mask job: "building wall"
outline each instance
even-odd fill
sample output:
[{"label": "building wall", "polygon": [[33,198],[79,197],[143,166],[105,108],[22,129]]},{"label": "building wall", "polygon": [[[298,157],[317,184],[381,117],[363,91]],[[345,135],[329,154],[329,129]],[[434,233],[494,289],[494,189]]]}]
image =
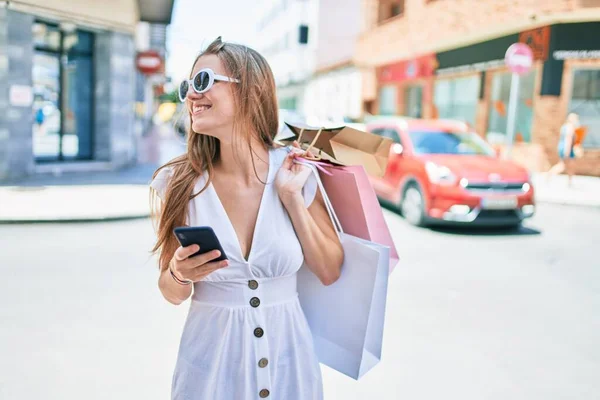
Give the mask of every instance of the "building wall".
[{"label": "building wall", "polygon": [[362,29],[361,0],[321,0],[319,7],[317,49],[316,58],[317,56],[316,66],[317,70],[346,62],[352,59],[354,55],[358,36]]},{"label": "building wall", "polygon": [[[318,29],[317,25],[318,5],[318,0],[277,0],[273,1],[263,1],[257,5],[257,14],[254,18],[258,21],[252,45],[258,51],[267,59],[273,71],[277,86],[282,87],[289,85],[295,86],[309,78],[315,69]],[[299,43],[299,27],[302,24],[309,26],[307,45]]]},{"label": "building wall", "polygon": [[10,88],[17,86],[32,87],[32,72],[33,41],[31,28],[33,21],[33,16],[10,10],[0,9],[0,112],[2,116],[0,120],[0,180],[17,178],[33,172],[34,164],[32,149],[32,134],[33,114],[30,106],[21,106],[12,104],[9,100]]},{"label": "building wall", "polygon": [[134,32],[136,24],[139,19],[139,12],[137,0],[101,0],[103,1],[89,0],[68,1],[62,0],[28,0],[26,3],[18,2],[11,3],[10,7],[27,13],[31,13],[45,18],[74,21],[105,28],[114,28]]},{"label": "building wall", "polygon": [[131,163],[135,158],[134,114],[135,100],[135,65],[134,38],[130,35],[113,32],[106,32],[96,36],[95,49],[96,53],[95,60],[96,75],[95,108],[95,159],[111,162],[113,168],[118,168]]},{"label": "building wall", "polygon": [[362,106],[361,97],[362,89],[361,80],[362,76],[361,72],[358,68],[351,66],[347,66],[327,72],[320,73],[312,78],[308,86],[306,92],[307,101],[305,102],[303,111],[306,115],[323,120],[329,118],[337,122],[341,121],[344,117],[348,117],[357,119],[362,116]]},{"label": "building wall", "polygon": [[589,1],[585,2],[578,0],[483,0],[405,0],[405,11],[403,15],[395,17],[378,25],[377,14],[380,0],[363,0],[363,4],[366,32],[359,38],[355,60],[358,64],[373,66],[385,64],[398,60],[429,52],[437,52],[459,47],[535,27],[573,20],[600,20],[600,3],[596,2],[595,7],[582,7],[582,4],[595,5]]}]

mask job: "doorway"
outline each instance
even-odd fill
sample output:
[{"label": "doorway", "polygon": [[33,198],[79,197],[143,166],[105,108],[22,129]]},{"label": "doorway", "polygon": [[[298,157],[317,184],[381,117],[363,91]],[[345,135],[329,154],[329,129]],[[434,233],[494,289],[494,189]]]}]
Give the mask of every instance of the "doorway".
[{"label": "doorway", "polygon": [[33,110],[34,114],[33,135],[33,151],[36,162],[80,160],[90,160],[93,156],[93,42],[94,38],[92,33],[73,29],[65,30],[56,25],[38,21],[32,25],[35,48],[32,74],[34,95]]}]

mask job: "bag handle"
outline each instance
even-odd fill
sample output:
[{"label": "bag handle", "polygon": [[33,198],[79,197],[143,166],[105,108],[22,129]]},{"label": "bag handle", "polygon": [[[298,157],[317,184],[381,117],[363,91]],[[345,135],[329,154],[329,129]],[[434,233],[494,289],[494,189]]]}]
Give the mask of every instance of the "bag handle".
[{"label": "bag handle", "polygon": [[[309,145],[305,152],[304,158],[308,160],[315,161],[319,161],[323,158],[319,155],[312,156],[308,156],[309,151],[313,148],[321,134],[324,128],[320,128],[312,141]],[[303,134],[305,130],[304,128],[301,128],[297,140],[300,145],[301,143],[301,139]],[[319,152],[321,151],[319,148]]]},{"label": "bag handle", "polygon": [[312,174],[314,175],[317,182],[318,188],[321,192],[325,205],[327,211],[334,228],[339,238],[341,239],[341,236],[344,232],[341,224],[337,216],[320,178],[316,166],[309,161],[304,161],[296,159],[292,162],[303,165],[311,169]]}]

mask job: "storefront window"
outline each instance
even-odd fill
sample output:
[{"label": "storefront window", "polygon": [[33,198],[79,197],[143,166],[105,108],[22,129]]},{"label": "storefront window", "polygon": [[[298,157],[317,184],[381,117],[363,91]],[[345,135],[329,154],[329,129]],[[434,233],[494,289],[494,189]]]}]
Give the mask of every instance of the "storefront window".
[{"label": "storefront window", "polygon": [[394,85],[390,85],[381,87],[379,94],[379,113],[382,115],[395,115],[397,112],[397,87]]},{"label": "storefront window", "polygon": [[476,118],[480,79],[478,75],[467,77],[452,79],[441,79],[436,82],[434,88],[434,101],[438,117],[443,118],[460,120],[468,123],[474,127]]},{"label": "storefront window", "polygon": [[46,24],[41,22],[34,23],[32,28],[33,38],[34,43],[37,48],[43,48],[47,50],[60,51],[61,33],[57,26],[51,25]]},{"label": "storefront window", "polygon": [[92,158],[93,69],[92,63],[93,45],[93,33],[78,31],[63,32],[53,25],[38,22],[33,25],[34,40],[36,44],[32,73],[34,92],[34,105],[33,147],[36,160],[45,161]]},{"label": "storefront window", "polygon": [[415,118],[422,118],[422,103],[423,89],[422,85],[414,85],[405,87],[405,111],[404,115]]},{"label": "storefront window", "polygon": [[286,98],[281,98],[279,101],[279,107],[282,109],[292,110],[296,110],[297,108],[297,98],[295,97],[284,97]]},{"label": "storefront window", "polygon": [[585,129],[586,133],[582,144],[586,148],[600,148],[600,70],[588,69],[575,69],[573,73],[573,90],[569,107],[569,112],[573,112],[579,115],[581,124]]},{"label": "storefront window", "polygon": [[[504,144],[506,140],[508,110],[512,75],[510,72],[494,73],[492,81],[488,126],[486,138],[491,144]],[[533,100],[535,80],[536,75],[535,70],[520,77],[518,102],[516,110],[516,117],[515,134],[514,139],[515,143],[527,143],[531,142],[531,134],[533,115]]]}]

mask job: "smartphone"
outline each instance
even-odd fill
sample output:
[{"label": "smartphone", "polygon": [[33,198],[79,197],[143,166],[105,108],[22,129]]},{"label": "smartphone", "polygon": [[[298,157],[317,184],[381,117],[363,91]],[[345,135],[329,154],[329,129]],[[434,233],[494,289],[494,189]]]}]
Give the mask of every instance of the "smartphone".
[{"label": "smartphone", "polygon": [[189,257],[191,257],[209,252],[215,250],[219,250],[221,254],[220,256],[212,261],[220,261],[228,259],[214,231],[211,227],[203,226],[198,227],[178,227],[174,229],[174,233],[182,246],[185,247],[195,244],[200,246],[200,250],[194,254]]}]

